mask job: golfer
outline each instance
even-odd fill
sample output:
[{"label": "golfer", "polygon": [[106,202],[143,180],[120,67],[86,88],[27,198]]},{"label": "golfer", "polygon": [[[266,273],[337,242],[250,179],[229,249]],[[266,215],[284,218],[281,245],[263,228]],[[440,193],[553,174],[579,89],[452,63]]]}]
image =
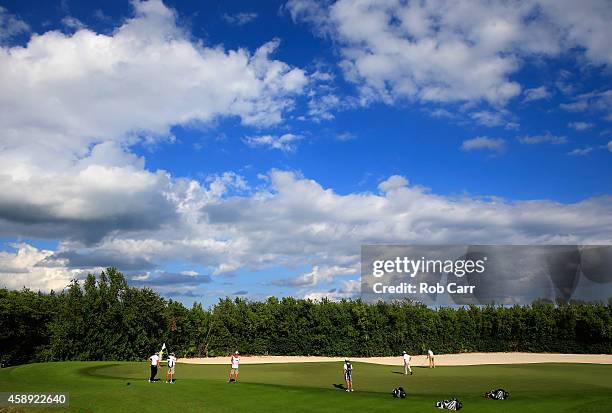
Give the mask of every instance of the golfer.
[{"label": "golfer", "polygon": [[149,382],[153,382],[155,381],[155,377],[157,373],[158,368],[160,364],[160,360],[159,353],[155,353],[149,357],[149,359],[151,363],[151,371],[150,375]]},{"label": "golfer", "polygon": [[239,374],[240,355],[238,351],[236,351],[231,357],[231,368],[230,370],[228,383],[232,381],[232,375],[234,378],[234,382],[238,382],[237,381]]},{"label": "golfer", "polygon": [[411,356],[404,351],[403,354],[403,359],[405,374],[406,375],[407,375],[409,371],[411,376],[413,374],[410,364]]},{"label": "golfer", "polygon": [[166,375],[166,383],[170,383],[173,384],[174,382],[174,375],[175,371],[176,359],[175,353],[170,353],[167,362],[168,367]]},{"label": "golfer", "polygon": [[352,372],[353,370],[352,365],[349,359],[346,359],[343,366],[344,376],[347,387],[346,391],[349,392],[353,392],[352,376]]},{"label": "golfer", "polygon": [[433,351],[430,349],[429,348],[427,357],[429,362],[429,368],[435,368],[434,355]]}]

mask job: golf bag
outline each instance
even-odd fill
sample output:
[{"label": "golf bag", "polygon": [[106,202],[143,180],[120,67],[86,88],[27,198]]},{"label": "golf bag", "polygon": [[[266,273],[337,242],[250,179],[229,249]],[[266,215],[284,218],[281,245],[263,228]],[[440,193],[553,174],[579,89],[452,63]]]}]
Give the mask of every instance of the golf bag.
[{"label": "golf bag", "polygon": [[406,393],[402,387],[397,387],[399,388],[395,388],[392,392],[393,397],[398,398],[404,399],[406,397]]},{"label": "golf bag", "polygon": [[458,399],[454,398],[454,399],[438,401],[435,406],[439,408],[440,409],[444,409],[456,411],[460,410],[463,407],[461,402]]},{"label": "golf bag", "polygon": [[497,400],[504,400],[508,398],[509,397],[509,393],[503,389],[499,388],[501,389],[492,390],[484,394],[485,398],[487,398]]}]

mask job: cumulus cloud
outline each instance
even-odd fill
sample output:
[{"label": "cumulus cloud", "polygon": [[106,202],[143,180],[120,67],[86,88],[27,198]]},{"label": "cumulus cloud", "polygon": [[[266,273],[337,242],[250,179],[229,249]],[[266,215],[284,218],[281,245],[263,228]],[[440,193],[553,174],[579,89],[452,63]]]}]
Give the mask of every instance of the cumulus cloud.
[{"label": "cumulus cloud", "polygon": [[[177,188],[183,188],[165,171],[147,171],[143,159],[130,153],[130,147],[137,142],[152,142],[171,138],[171,126],[211,121],[224,116],[238,117],[244,124],[267,125],[280,122],[285,112],[291,109],[294,98],[308,82],[305,72],[270,57],[279,44],[278,39],[265,44],[252,53],[245,49],[229,50],[196,42],[177,22],[176,12],[157,0],[131,2],[135,12],[109,35],[79,27],[70,35],[55,31],[32,35],[26,45],[0,48],[0,208],[0,235],[68,239],[90,244],[115,231],[155,230],[177,219]],[[3,9],[2,20],[8,20]]]},{"label": "cumulus cloud", "polygon": [[[197,181],[145,169],[145,160],[129,151],[136,141],[170,139],[171,126],[211,121],[224,116],[237,117],[243,124],[266,125],[280,122],[308,81],[305,72],[270,57],[279,41],[263,44],[257,51],[229,50],[196,42],[176,22],[176,13],[158,1],[134,2],[134,15],[108,35],[83,28],[69,35],[55,31],[33,35],[25,46],[0,48],[0,235],[63,240],[56,251],[41,250],[26,244],[15,244],[15,252],[0,252],[0,284],[10,288],[61,289],[73,278],[114,263],[136,273],[134,280],[186,295],[195,294],[196,284],[215,276],[240,270],[279,267],[313,269],[285,281],[304,285],[305,294],[322,294],[317,286],[358,267],[360,245],[366,243],[610,243],[612,230],[611,199],[603,196],[568,205],[542,200],[516,202],[436,195],[395,175],[380,183],[377,191],[340,194],[294,172],[271,170],[261,184],[251,188],[240,175],[230,172]],[[450,43],[441,38],[439,47],[428,43],[445,33],[427,27],[434,23],[424,20],[423,35],[408,38],[401,27],[398,43],[393,29],[387,46],[436,52],[421,65],[409,53],[399,68],[390,64],[388,73],[405,75],[376,83],[390,61],[381,41],[376,39],[374,61],[360,53],[353,38],[342,42],[346,71],[366,80],[366,89],[394,98],[400,95],[442,100],[474,98],[500,102],[517,92],[504,67],[515,59],[511,53],[498,57],[482,44],[497,41],[493,35],[474,50],[464,50],[463,33]],[[465,51],[462,59],[475,59],[475,79],[456,74],[450,85],[441,80],[454,62],[454,48]],[[299,139],[296,134],[254,136],[248,144],[290,151]],[[185,262],[206,270],[206,275],[160,273],[156,265],[169,260]],[[505,145],[501,139],[481,137],[464,142],[467,150],[480,148],[497,151]],[[365,33],[379,33],[375,23],[386,19],[375,12],[362,23]],[[345,288],[326,292],[338,296],[354,291],[354,280],[346,280]],[[602,91],[597,97],[580,97],[592,106],[602,101]],[[343,1],[343,8],[335,11],[340,19],[351,12]],[[441,64],[441,73],[431,73],[426,64]],[[492,67],[476,59],[494,56]],[[337,28],[358,37],[346,24]],[[171,280],[181,281],[181,289],[171,288]],[[321,6],[319,11],[327,17],[331,10]],[[366,1],[353,12],[363,14]],[[415,83],[415,92],[401,87]]]},{"label": "cumulus cloud", "polygon": [[461,149],[465,151],[480,150],[487,150],[497,152],[502,152],[505,148],[505,140],[500,138],[492,138],[484,136],[474,138],[463,141]]},{"label": "cumulus cloud", "polygon": [[[358,84],[364,101],[379,100],[390,102],[402,98],[441,102],[483,100],[496,105],[502,104],[521,93],[521,86],[510,77],[518,70],[523,60],[532,56],[557,56],[562,52],[581,47],[588,59],[597,64],[607,65],[612,63],[612,55],[605,44],[612,34],[609,23],[612,16],[612,10],[606,0],[594,0],[581,2],[545,0],[532,0],[517,2],[474,0],[457,2],[449,0],[407,1],[342,0],[321,3],[314,0],[289,0],[286,8],[294,20],[309,23],[319,35],[330,37],[338,45],[342,58],[341,66],[347,79]],[[533,97],[543,94],[539,92],[531,92]]]},{"label": "cumulus cloud", "polygon": [[609,41],[612,31],[609,23],[612,18],[612,9],[608,0],[585,0],[578,2],[571,0],[537,0],[540,9],[544,15],[557,29],[566,47],[576,46],[582,48],[587,59],[596,64],[608,65],[612,64],[612,52],[609,47]]},{"label": "cumulus cloud", "polygon": [[272,171],[268,177],[268,186],[248,195],[217,198],[204,202],[198,210],[199,220],[193,225],[175,228],[173,234],[158,232],[156,237],[139,240],[127,237],[108,239],[105,247],[163,257],[171,257],[204,262],[215,267],[218,273],[243,268],[261,269],[270,266],[318,265],[320,269],[336,266],[348,268],[356,264],[360,244],[381,242],[434,243],[521,243],[608,242],[612,220],[607,209],[611,201],[608,197],[591,199],[579,203],[566,205],[547,201],[532,201],[513,203],[498,200],[490,202],[468,197],[454,198],[435,195],[420,187],[408,186],[406,179],[393,178],[381,185],[381,193],[355,193],[340,195],[316,182],[287,171]]},{"label": "cumulus cloud", "polygon": [[78,269],[71,269],[55,263],[48,263],[46,260],[53,255],[53,251],[40,249],[25,243],[17,243],[10,245],[16,252],[6,251],[0,251],[0,288],[19,289],[26,287],[36,291],[38,290],[47,291],[51,290],[60,291],[66,287],[72,279],[82,278],[86,274],[86,270],[82,268]]},{"label": "cumulus cloud", "polygon": [[257,136],[252,136],[244,138],[244,142],[251,147],[267,147],[267,148],[280,150],[284,152],[294,152],[296,149],[296,142],[303,139],[303,137],[289,133],[278,136],[267,135]]},{"label": "cumulus cloud", "polygon": [[63,144],[63,148],[81,156],[91,143],[110,139],[131,142],[135,135],[167,136],[172,125],[208,121],[220,116],[237,116],[246,124],[267,125],[281,122],[283,112],[292,106],[292,95],[300,92],[307,82],[305,72],[269,57],[279,45],[278,39],[265,44],[252,53],[244,49],[226,50],[220,47],[207,47],[193,40],[176,22],[176,13],[158,0],[133,2],[135,16],[127,20],[109,36],[83,28],[70,36],[54,31],[32,36],[26,47],[0,48],[0,104],[2,108],[0,120],[6,146],[10,148],[25,140],[43,146],[49,141]]},{"label": "cumulus cloud", "polygon": [[[566,204],[543,200],[511,202],[500,199],[486,200],[480,197],[435,195],[423,187],[410,185],[405,178],[397,176],[382,182],[377,193],[363,192],[339,194],[293,172],[274,170],[267,175],[263,185],[240,193],[232,192],[231,185],[219,183],[222,177],[204,186],[194,181],[181,180],[176,182],[172,192],[178,217],[173,225],[138,231],[115,231],[79,254],[94,253],[99,249],[108,257],[112,251],[135,260],[137,256],[144,262],[181,261],[205,268],[213,276],[231,273],[240,269],[257,270],[274,267],[296,268],[306,266],[312,270],[276,283],[315,290],[339,275],[350,277],[350,271],[358,268],[360,245],[370,243],[461,244],[537,244],[610,243],[612,231],[612,198],[607,196]],[[36,281],[34,276],[20,274],[16,279],[40,285],[56,271],[69,271],[69,260],[74,257],[59,251],[56,258],[66,260],[61,267],[56,263],[48,273],[40,272],[42,267],[20,267],[27,271],[39,271]],[[64,241],[60,249],[64,251],[76,250],[78,245]],[[51,268],[50,251],[38,260]],[[16,275],[1,274],[0,281],[6,283]],[[213,190],[213,184],[223,188]],[[237,179],[225,178],[227,183]]]}]

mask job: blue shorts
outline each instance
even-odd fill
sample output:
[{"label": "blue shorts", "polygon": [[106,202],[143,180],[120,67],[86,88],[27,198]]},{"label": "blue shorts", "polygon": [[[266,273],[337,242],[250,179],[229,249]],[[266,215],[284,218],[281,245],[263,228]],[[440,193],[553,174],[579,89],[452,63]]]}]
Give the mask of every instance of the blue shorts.
[{"label": "blue shorts", "polygon": [[345,372],[345,380],[348,381],[352,381],[352,371],[348,370],[346,371]]}]

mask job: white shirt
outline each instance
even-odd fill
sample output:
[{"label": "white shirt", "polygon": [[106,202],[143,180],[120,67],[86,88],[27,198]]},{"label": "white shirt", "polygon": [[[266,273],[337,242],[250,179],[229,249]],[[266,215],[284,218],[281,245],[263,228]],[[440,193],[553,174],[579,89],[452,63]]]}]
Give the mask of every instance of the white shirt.
[{"label": "white shirt", "polygon": [[233,355],[231,359],[231,364],[232,368],[238,368],[239,366],[240,360],[240,356],[235,356]]},{"label": "white shirt", "polygon": [[175,367],[176,362],[176,358],[173,356],[169,356],[168,361],[167,359],[168,367],[171,368]]},{"label": "white shirt", "polygon": [[434,355],[435,354],[431,351],[433,350],[428,350],[428,355],[429,357],[433,357]]},{"label": "white shirt", "polygon": [[159,360],[159,356],[158,355],[154,355],[150,357],[151,362],[151,366],[157,366]]},{"label": "white shirt", "polygon": [[410,362],[411,356],[407,354],[405,354],[404,353],[403,358],[405,364],[409,364]]},{"label": "white shirt", "polygon": [[[348,369],[348,364],[346,363],[344,363],[343,368],[346,372]],[[352,364],[351,366],[351,372],[352,370]]]}]

